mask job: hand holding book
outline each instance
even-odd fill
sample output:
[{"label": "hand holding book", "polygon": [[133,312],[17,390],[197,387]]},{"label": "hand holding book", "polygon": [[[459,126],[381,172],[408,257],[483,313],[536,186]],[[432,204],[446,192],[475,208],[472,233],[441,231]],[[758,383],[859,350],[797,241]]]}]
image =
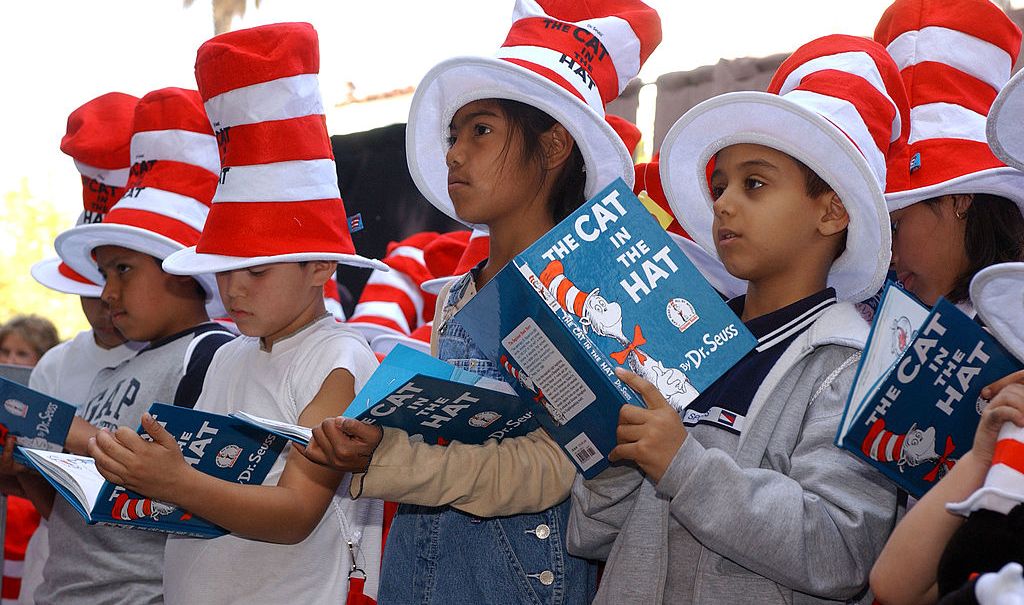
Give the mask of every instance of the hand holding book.
[{"label": "hand holding book", "polygon": [[620,409],[618,426],[616,434],[618,445],[608,454],[609,461],[632,460],[655,482],[659,482],[687,437],[687,433],[678,412],[671,406],[656,386],[634,373],[620,367],[615,370],[616,376],[644,398],[647,408],[625,405]]},{"label": "hand holding book", "polygon": [[298,450],[307,458],[316,463],[344,472],[365,472],[369,464],[372,454],[383,438],[383,431],[380,426],[372,425],[350,418],[327,418],[312,430],[312,438],[307,446]]}]

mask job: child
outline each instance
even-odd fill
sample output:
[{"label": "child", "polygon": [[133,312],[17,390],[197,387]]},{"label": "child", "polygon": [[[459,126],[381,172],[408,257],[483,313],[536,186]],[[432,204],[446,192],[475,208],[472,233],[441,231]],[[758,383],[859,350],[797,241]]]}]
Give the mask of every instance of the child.
[{"label": "child", "polygon": [[[223,174],[207,225],[196,247],[174,254],[163,263],[168,271],[179,274],[215,273],[224,304],[243,336],[221,349],[214,360],[195,408],[225,414],[238,409],[283,422],[312,426],[341,414],[378,364],[363,337],[325,312],[322,289],[339,262],[386,270],[386,264],[356,256],[349,233],[316,79],[319,63],[317,32],[307,23],[287,23],[242,30],[215,37],[198,49],[196,79],[219,138]],[[129,428],[98,436],[89,449],[102,473],[112,481],[159,500],[170,502],[230,530],[232,534],[208,540],[172,536],[167,542],[163,579],[166,603],[341,603],[362,591],[361,580],[366,578],[366,593],[375,597],[381,536],[382,503],[370,500],[355,502],[336,493],[344,475],[284,452],[262,485],[241,485],[202,474],[186,464],[175,439],[147,414],[142,425],[155,441],[146,442]]]},{"label": "child", "polygon": [[[503,379],[502,370],[486,359],[452,315],[515,256],[615,178],[632,182],[632,160],[619,138],[603,117],[606,104],[618,95],[660,41],[660,23],[656,12],[640,2],[520,2],[516,4],[512,28],[496,59],[455,57],[431,69],[417,88],[410,113],[407,143],[411,174],[426,198],[454,219],[489,229],[489,257],[440,291],[432,342],[440,359],[490,378]],[[472,446],[456,443],[443,447],[417,442],[401,431],[378,429],[330,419],[314,430],[315,443],[306,450],[311,459],[349,469],[369,469],[352,483],[356,492],[402,502],[386,542],[380,601],[391,603],[457,604],[472,603],[588,603],[593,593],[595,566],[566,552],[567,497],[576,468],[541,428],[521,438]]]},{"label": "child", "polygon": [[36,315],[16,315],[0,327],[0,363],[33,367],[46,352],[58,344],[60,340],[55,327],[49,320]]},{"label": "child", "polygon": [[[159,262],[172,252],[195,243],[203,226],[218,179],[219,165],[214,137],[197,92],[173,88],[151,92],[142,98],[135,109],[131,147],[132,173],[126,192],[101,223],[78,226],[59,235],[55,243],[58,254],[75,272],[104,285],[101,297],[110,307],[114,326],[129,340],[148,343],[137,355],[113,369],[99,372],[67,438],[66,449],[84,455],[89,438],[101,428],[137,427],[150,403],[161,401],[192,407],[216,348],[231,339],[231,335],[209,320],[206,303],[218,296],[212,276],[181,277],[162,272]],[[43,582],[36,591],[36,603],[160,603],[164,534],[86,525],[64,498],[56,499],[49,519],[51,552],[43,571]]]},{"label": "child", "polygon": [[576,480],[569,531],[571,553],[608,560],[595,603],[821,603],[862,597],[868,570],[892,524],[896,512],[895,490],[883,476],[832,444],[868,329],[852,304],[879,289],[888,266],[888,227],[883,195],[887,153],[906,142],[907,105],[897,67],[878,44],[851,36],[828,36],[801,47],[780,67],[768,89],[775,94],[744,92],[715,97],[690,110],[670,130],[661,149],[660,167],[666,198],[685,231],[733,275],[748,282],[746,295],[729,301],[760,344],[687,408],[682,419],[650,383],[620,369],[618,374],[643,396],[650,409],[624,405],[620,413],[617,445],[610,457],[624,461],[590,481]]},{"label": "child", "polygon": [[987,0],[898,0],[887,9],[875,30],[874,39],[885,46],[900,67],[913,110],[909,127],[912,133],[907,157],[903,160],[901,185],[886,194],[893,227],[893,265],[902,284],[930,306],[942,295],[971,314],[968,286],[973,276],[987,265],[1024,259],[1024,172],[1002,165],[985,142],[985,117],[997,92],[1006,83],[1021,46],[1021,32],[999,6]]}]

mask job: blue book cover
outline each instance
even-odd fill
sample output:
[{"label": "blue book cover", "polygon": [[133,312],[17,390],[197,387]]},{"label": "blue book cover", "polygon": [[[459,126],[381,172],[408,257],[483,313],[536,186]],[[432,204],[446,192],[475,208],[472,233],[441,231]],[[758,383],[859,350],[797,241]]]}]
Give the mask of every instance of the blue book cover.
[{"label": "blue book cover", "polygon": [[39,449],[53,451],[62,450],[76,412],[76,407],[14,382],[0,378],[0,440],[5,439],[8,433],[15,435],[18,445]]},{"label": "blue book cover", "polygon": [[613,375],[615,366],[626,367],[656,385],[672,406],[680,412],[757,344],[755,339],[622,180],[618,179],[512,260],[454,316],[490,360],[502,367],[523,398],[537,401],[547,413],[537,414],[537,418],[588,479],[608,466],[606,457],[614,445],[619,408],[624,404],[643,405],[641,398]]},{"label": "blue book cover", "polygon": [[537,427],[533,411],[508,384],[500,381],[488,380],[409,347],[397,345],[385,359],[353,400],[343,415],[370,424],[399,428],[412,435],[421,435],[427,443],[458,441],[463,443],[479,444],[489,439],[499,439],[522,435]]},{"label": "blue book cover", "polygon": [[[95,467],[94,461],[88,457],[20,448],[18,457],[40,471],[62,496],[91,524],[100,523],[205,538],[227,534],[226,530],[171,504],[151,499],[104,480]],[[202,472],[233,483],[258,485],[263,482],[287,441],[276,435],[257,428],[236,418],[154,402],[149,411],[178,441],[186,462]]]},{"label": "blue book cover", "polygon": [[[866,389],[856,383],[835,442],[878,469],[915,498],[920,498],[971,448],[981,413],[988,402],[980,397],[981,388],[1024,367],[981,326],[945,299],[941,299],[920,322],[913,321],[916,312],[911,304],[902,306],[909,313],[878,314],[865,357],[873,347],[903,348],[877,379],[869,374],[865,379],[873,382]],[[854,398],[853,393],[865,393],[862,398]]]}]

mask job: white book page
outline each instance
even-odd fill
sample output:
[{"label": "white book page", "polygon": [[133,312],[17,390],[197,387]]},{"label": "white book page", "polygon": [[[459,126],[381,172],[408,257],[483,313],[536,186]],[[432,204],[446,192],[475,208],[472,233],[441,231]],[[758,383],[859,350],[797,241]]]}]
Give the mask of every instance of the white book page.
[{"label": "white book page", "polygon": [[23,448],[24,453],[45,469],[50,476],[74,494],[79,503],[87,510],[91,512],[105,481],[95,467],[95,462],[92,458],[70,454],[27,448]]},{"label": "white book page", "polygon": [[299,437],[307,442],[312,441],[312,429],[310,428],[279,421],[268,419],[250,414],[243,411],[237,411],[228,415],[245,420],[257,426],[291,436]]}]

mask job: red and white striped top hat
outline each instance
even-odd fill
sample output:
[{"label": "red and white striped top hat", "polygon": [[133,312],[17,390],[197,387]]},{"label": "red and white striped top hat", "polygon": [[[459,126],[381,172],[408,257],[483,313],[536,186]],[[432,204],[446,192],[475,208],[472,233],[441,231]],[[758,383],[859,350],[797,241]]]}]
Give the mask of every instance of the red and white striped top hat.
[{"label": "red and white striped top hat", "polygon": [[433,318],[436,297],[421,290],[420,285],[432,276],[424,263],[423,248],[438,237],[437,232],[420,232],[398,242],[391,242],[387,248],[387,253],[383,261],[391,271],[373,271],[369,277],[348,323],[370,342],[382,334],[401,335],[407,336],[420,325]]},{"label": "red and white striped top hat", "polygon": [[1011,422],[1005,422],[998,435],[991,466],[986,476],[984,484],[963,502],[947,504],[947,509],[954,513],[968,517],[972,512],[982,509],[1007,514],[1014,508],[1024,502],[1024,427],[1019,427]]},{"label": "red and white striped top hat", "polygon": [[[218,181],[219,168],[216,141],[197,91],[177,88],[166,88],[148,93],[139,101],[134,114],[131,147],[132,166],[127,190],[100,223],[76,227],[59,235],[54,243],[59,255],[73,269],[98,283],[102,281],[92,251],[101,245],[117,245],[147,254],[161,260],[199,240]],[[213,274],[196,275],[197,280],[206,292],[209,312],[216,317],[224,314]]]},{"label": "red and white striped top hat", "polygon": [[319,51],[317,33],[309,23],[281,23],[226,33],[205,42],[198,51],[195,70],[198,86],[219,144],[221,171],[220,180],[206,227],[197,245],[168,259],[163,266],[169,273],[188,274],[225,271],[271,263],[323,260],[386,270],[385,264],[357,255],[349,232],[318,83]]},{"label": "red and white striped top hat", "polygon": [[[63,152],[72,157],[80,174],[83,187],[83,211],[76,220],[75,226],[100,222],[112,206],[121,196],[127,183],[131,164],[130,145],[132,134],[132,121],[138,98],[120,92],[111,92],[92,99],[72,112],[68,118],[66,135],[62,138],[60,147]],[[100,296],[103,287],[78,274],[59,258],[50,258],[35,263],[31,269],[32,276],[45,287],[64,293],[96,298]]]},{"label": "red and white striped top hat", "polygon": [[638,146],[642,138],[642,134],[639,128],[632,122],[619,116],[612,114],[608,114],[604,117],[619,137],[625,146],[631,157],[635,154]]},{"label": "red and white striped top hat", "polygon": [[886,429],[884,420],[878,419],[873,423],[865,437],[861,447],[864,454],[873,460],[891,463],[900,461],[903,444],[907,434],[897,434]]},{"label": "red and white striped top hat", "polygon": [[997,339],[1020,361],[1024,364],[1024,322],[1021,317],[1024,313],[1024,261],[993,265],[978,272],[972,280],[970,286],[970,296],[975,309],[986,325]]},{"label": "red and white striped top hat", "polygon": [[968,193],[987,193],[1009,198],[1024,209],[1024,173],[1006,166],[995,157],[986,139],[986,117],[997,94],[1007,82],[1021,46],[1021,31],[996,4],[988,0],[898,0],[885,11],[874,33],[875,40],[884,45],[901,70],[911,107],[907,156],[901,160],[900,186],[889,189],[886,196],[890,210],[896,210],[917,202],[947,194]]},{"label": "red and white striped top hat", "polygon": [[710,255],[717,257],[712,230],[713,215],[707,168],[721,149],[739,143],[759,144],[781,151],[801,161],[829,184],[841,198],[850,217],[846,249],[833,264],[827,280],[841,300],[859,301],[872,296],[882,284],[890,262],[891,230],[884,196],[889,152],[904,145],[908,135],[909,109],[899,70],[884,48],[871,40],[847,35],[830,35],[803,45],[780,66],[766,92],[733,92],[709,99],[685,113],[667,133],[661,149],[660,170],[666,197],[682,228]]},{"label": "red and white striped top hat", "polygon": [[547,290],[554,296],[561,307],[577,317],[582,317],[587,300],[598,291],[596,289],[589,293],[581,290],[565,275],[563,263],[559,260],[550,261],[538,277]]},{"label": "red and white striped top hat", "polygon": [[449,275],[442,276],[436,275],[431,279],[424,282],[421,286],[425,292],[437,295],[447,283],[458,277],[467,273],[489,256],[489,236],[486,230],[474,228],[456,264]]},{"label": "red and white striped top hat", "polygon": [[459,220],[448,193],[446,156],[451,118],[461,107],[475,100],[498,98],[519,101],[544,111],[568,130],[581,151],[586,168],[585,195],[589,198],[617,177],[632,185],[632,157],[605,118],[605,105],[619,95],[661,41],[661,25],[658,13],[638,0],[516,0],[511,30],[495,57],[457,57],[441,62],[426,74],[413,96],[406,136],[408,163],[414,182],[428,200],[452,218]]}]

